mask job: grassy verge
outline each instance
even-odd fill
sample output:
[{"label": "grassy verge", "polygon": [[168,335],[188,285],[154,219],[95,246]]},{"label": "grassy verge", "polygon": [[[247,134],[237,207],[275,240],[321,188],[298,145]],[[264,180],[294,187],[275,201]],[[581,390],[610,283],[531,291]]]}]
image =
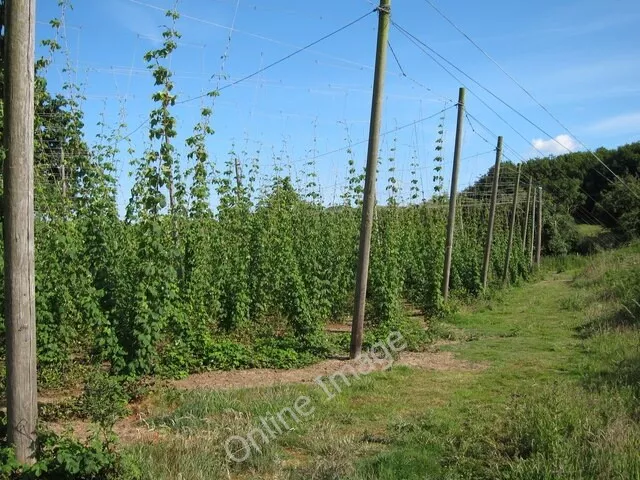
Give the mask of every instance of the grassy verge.
[{"label": "grassy verge", "polygon": [[[225,392],[199,391],[167,391],[153,398],[148,424],[160,437],[126,447],[126,456],[140,466],[145,479],[204,479],[227,478],[250,479],[423,479],[427,478],[602,479],[640,479],[640,329],[640,246],[635,246],[598,255],[588,260],[566,260],[550,264],[543,280],[518,287],[456,315],[445,328],[458,332],[464,342],[440,347],[458,358],[487,367],[474,369],[454,366],[448,370],[436,371],[402,367],[356,379],[331,400],[317,385],[296,385]],[[224,441],[233,435],[245,435],[262,424],[260,419],[292,406],[300,396],[308,397],[316,412],[265,442],[242,463],[231,462],[225,454]]]}]

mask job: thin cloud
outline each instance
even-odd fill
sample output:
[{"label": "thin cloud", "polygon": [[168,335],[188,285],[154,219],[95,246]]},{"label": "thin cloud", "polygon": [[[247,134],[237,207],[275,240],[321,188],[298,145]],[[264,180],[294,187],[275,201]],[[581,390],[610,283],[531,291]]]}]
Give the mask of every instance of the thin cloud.
[{"label": "thin cloud", "polygon": [[615,133],[619,134],[628,133],[634,133],[640,130],[640,112],[633,112],[631,113],[619,115],[604,119],[591,125],[587,128],[589,132],[593,133],[602,134]]},{"label": "thin cloud", "polygon": [[532,146],[537,150],[543,153],[548,154],[557,155],[575,151],[580,147],[578,143],[572,136],[565,134],[561,134],[552,139],[534,139],[532,142]]},{"label": "thin cloud", "polygon": [[554,28],[550,28],[541,33],[547,33],[551,34],[556,33],[567,36],[577,36],[590,35],[602,31],[620,27],[622,25],[626,25],[634,23],[640,18],[638,15],[619,14],[611,15],[588,22],[578,22],[574,24],[564,24]]},{"label": "thin cloud", "polygon": [[121,27],[136,35],[150,39],[154,43],[161,43],[161,40],[155,42],[151,37],[160,37],[160,33],[163,24],[167,23],[162,12],[151,12],[143,7],[130,2],[119,0],[116,4],[109,8],[110,13],[115,20],[119,23]]}]

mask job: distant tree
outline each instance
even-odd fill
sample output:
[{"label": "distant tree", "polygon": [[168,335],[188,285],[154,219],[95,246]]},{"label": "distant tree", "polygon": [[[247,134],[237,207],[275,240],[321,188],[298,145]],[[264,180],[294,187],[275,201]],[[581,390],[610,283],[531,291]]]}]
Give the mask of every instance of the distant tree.
[{"label": "distant tree", "polygon": [[627,237],[636,236],[640,236],[640,177],[628,175],[621,181],[617,181],[604,192],[601,204],[601,208],[617,219],[617,223],[612,226],[613,230]]},{"label": "distant tree", "polygon": [[[542,186],[545,193],[545,216],[549,222],[545,221],[545,234],[548,239],[555,238],[548,246],[558,246],[554,250],[562,251],[572,243],[573,232],[567,232],[568,238],[560,239],[567,226],[567,219],[572,217],[578,223],[602,224],[620,233],[638,232],[633,214],[637,199],[629,190],[637,188],[638,178],[640,178],[640,141],[611,150],[602,148],[595,151],[595,156],[589,152],[578,152],[562,155],[531,159],[523,164],[523,175],[525,179],[532,178],[535,184]],[[486,194],[490,191],[493,174],[492,168],[473,185],[467,188],[467,192],[476,192]],[[506,161],[503,165],[503,172],[515,166]],[[616,178],[625,178],[624,184]]]}]

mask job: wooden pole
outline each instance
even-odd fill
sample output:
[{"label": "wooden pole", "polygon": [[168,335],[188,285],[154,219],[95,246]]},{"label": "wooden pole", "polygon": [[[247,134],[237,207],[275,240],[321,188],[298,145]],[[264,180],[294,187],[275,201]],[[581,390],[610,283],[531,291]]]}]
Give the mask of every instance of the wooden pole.
[{"label": "wooden pole", "polygon": [[540,267],[541,261],[542,235],[543,217],[543,212],[542,187],[539,187],[537,221],[538,219],[537,238],[536,263],[536,266]]},{"label": "wooden pole", "polygon": [[372,230],[375,204],[375,192],[383,101],[384,84],[387,56],[387,50],[390,20],[391,0],[381,0],[378,10],[379,16],[377,46],[372,100],[367,161],[361,222],[358,263],[356,275],[356,284],[354,314],[352,324],[350,351],[350,359],[357,358],[361,353],[364,322]]},{"label": "wooden pole", "polygon": [[510,223],[509,235],[506,255],[503,276],[503,282],[506,283],[509,281],[509,271],[511,254],[513,247],[513,241],[514,237],[517,212],[517,206],[521,173],[521,163],[518,167],[514,193]]},{"label": "wooden pole", "polygon": [[537,193],[538,189],[534,187],[533,193],[532,214],[530,244],[530,250],[529,254],[530,258],[530,264],[532,268],[534,264],[534,244],[536,232],[536,221]]},{"label": "wooden pole", "polygon": [[532,184],[532,179],[530,179],[528,188],[527,197],[527,203],[526,210],[524,227],[523,232],[523,253],[526,253],[527,246],[528,232],[528,225],[529,215],[531,207],[531,197],[533,185]]},{"label": "wooden pole", "polygon": [[492,188],[492,194],[489,214],[487,235],[484,253],[483,268],[482,278],[483,280],[483,288],[486,289],[488,284],[488,275],[490,263],[493,238],[493,234],[495,222],[495,218],[500,172],[503,144],[503,137],[499,135],[497,145]]},{"label": "wooden pole", "polygon": [[464,121],[465,103],[465,88],[460,88],[459,93],[458,110],[456,134],[450,195],[446,245],[445,250],[445,258],[442,291],[444,301],[448,301],[453,246],[455,223],[458,175],[461,152]]},{"label": "wooden pole", "polygon": [[6,154],[3,169],[4,193],[4,249],[5,315],[7,354],[7,414],[8,424],[7,437],[9,444],[14,447],[17,460],[24,464],[34,463],[34,448],[37,413],[36,339],[35,302],[34,229],[34,84],[35,0],[7,0],[5,6],[5,59],[4,72],[5,86],[4,143]]}]

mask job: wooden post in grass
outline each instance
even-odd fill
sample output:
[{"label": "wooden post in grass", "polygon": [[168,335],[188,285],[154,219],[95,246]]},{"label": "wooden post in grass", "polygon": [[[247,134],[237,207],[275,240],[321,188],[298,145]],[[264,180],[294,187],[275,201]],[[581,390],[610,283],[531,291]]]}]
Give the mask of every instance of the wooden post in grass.
[{"label": "wooden post in grass", "polygon": [[542,234],[543,218],[543,210],[542,191],[542,187],[539,187],[538,200],[538,205],[537,222],[538,220],[537,237],[536,262],[536,266],[539,267],[541,263]]},{"label": "wooden post in grass", "polygon": [[521,164],[518,165],[512,208],[510,222],[509,235],[506,255],[503,276],[503,283],[507,283],[509,280],[509,274],[510,260],[513,244],[517,211],[517,206],[521,173]]},{"label": "wooden post in grass", "polygon": [[34,460],[34,449],[37,413],[35,287],[34,246],[34,84],[35,0],[7,0],[5,4],[4,129],[4,144],[6,155],[3,167],[4,197],[4,260],[7,390],[7,441],[15,450],[17,460],[24,464],[32,464]]},{"label": "wooden post in grass", "polygon": [[350,359],[357,358],[361,353],[364,323],[372,229],[374,217],[376,177],[382,115],[383,98],[390,20],[391,0],[381,0],[378,10],[379,16],[377,46],[372,101],[366,170],[359,247],[359,253],[356,277],[356,285],[350,349]]},{"label": "wooden post in grass", "polygon": [[489,214],[487,235],[484,253],[482,277],[483,287],[486,290],[488,283],[488,275],[490,263],[494,229],[498,190],[503,144],[503,137],[499,135],[496,151],[496,158],[494,167],[492,189],[492,194]]},{"label": "wooden post in grass", "polygon": [[538,190],[536,186],[533,191],[532,216],[530,242],[530,252],[529,250],[530,264],[531,268],[533,268],[534,262],[534,245],[536,229],[537,194]]},{"label": "wooden post in grass", "polygon": [[532,180],[530,177],[527,195],[527,203],[526,210],[524,227],[523,232],[523,253],[526,253],[527,246],[528,232],[528,225],[529,215],[531,207],[531,197],[533,185],[532,184]]},{"label": "wooden post in grass", "polygon": [[458,177],[460,158],[461,154],[465,107],[465,88],[460,88],[459,92],[458,111],[456,133],[453,165],[450,194],[447,233],[442,291],[444,301],[448,301],[451,267],[455,224],[456,206]]}]

